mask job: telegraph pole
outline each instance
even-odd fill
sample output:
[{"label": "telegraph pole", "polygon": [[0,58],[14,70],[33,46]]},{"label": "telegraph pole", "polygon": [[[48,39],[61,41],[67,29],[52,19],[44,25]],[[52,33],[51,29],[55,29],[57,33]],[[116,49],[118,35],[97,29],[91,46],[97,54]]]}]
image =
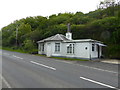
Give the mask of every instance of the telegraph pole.
[{"label": "telegraph pole", "polygon": [[18,35],[18,24],[16,27],[16,46],[17,48],[17,44],[18,42],[17,43]]}]

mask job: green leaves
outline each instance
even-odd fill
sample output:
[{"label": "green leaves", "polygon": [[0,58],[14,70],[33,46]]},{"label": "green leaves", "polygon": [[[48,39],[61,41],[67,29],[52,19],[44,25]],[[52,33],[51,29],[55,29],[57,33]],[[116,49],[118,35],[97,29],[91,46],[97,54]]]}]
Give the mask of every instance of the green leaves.
[{"label": "green leaves", "polygon": [[[119,19],[120,14],[120,10],[118,9],[120,6],[120,5],[116,5],[118,6],[103,8],[105,9],[98,9],[89,13],[85,14],[81,12],[71,13],[64,13],[54,14],[48,17],[39,16],[23,18],[24,19],[17,20],[5,27],[1,29],[2,33],[2,42],[3,46],[10,47],[14,47],[16,44],[16,36],[17,34],[18,48],[21,48],[29,52],[30,52],[29,49],[37,49],[36,45],[38,44],[36,42],[43,39],[53,35],[57,34],[57,33],[65,35],[65,34],[67,30],[67,23],[71,23],[71,31],[73,34],[73,39],[87,39],[89,38],[99,40],[105,43],[109,46],[113,45],[112,46],[112,50],[111,47],[106,48],[108,49],[108,52],[106,53],[110,52],[111,49],[111,54],[115,45],[119,45],[120,39],[120,17]],[[15,32],[18,30],[18,33]],[[101,3],[101,5],[103,4],[105,3]],[[117,14],[112,14],[115,13]],[[119,52],[118,50],[117,53]]]},{"label": "green leaves", "polygon": [[33,41],[31,40],[27,40],[27,39],[23,42],[24,50],[30,53],[33,52],[34,48],[35,50],[35,45]]}]

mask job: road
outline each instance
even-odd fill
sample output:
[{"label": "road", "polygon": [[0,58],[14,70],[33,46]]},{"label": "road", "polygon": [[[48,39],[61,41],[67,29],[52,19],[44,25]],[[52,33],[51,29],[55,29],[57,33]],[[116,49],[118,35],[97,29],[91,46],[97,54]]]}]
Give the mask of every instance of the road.
[{"label": "road", "polygon": [[2,88],[101,88],[118,89],[118,66],[113,64],[107,64],[98,62],[84,61],[77,62],[75,61],[69,61],[59,60],[51,58],[41,57],[43,56],[38,56],[27,54],[20,53],[16,52],[7,51],[3,50],[2,53],[2,84],[3,82]]}]

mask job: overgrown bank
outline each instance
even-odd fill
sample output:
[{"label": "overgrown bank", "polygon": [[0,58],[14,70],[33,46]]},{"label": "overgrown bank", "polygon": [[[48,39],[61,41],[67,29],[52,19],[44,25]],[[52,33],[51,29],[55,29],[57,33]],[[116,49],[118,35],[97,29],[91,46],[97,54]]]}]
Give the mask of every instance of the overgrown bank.
[{"label": "overgrown bank", "polygon": [[99,40],[103,42],[108,46],[104,48],[104,53],[105,57],[110,58],[115,58],[120,59],[120,54],[119,56],[120,50],[120,8],[119,10],[120,5],[118,3],[117,5],[111,6],[104,9],[100,9],[100,8],[94,11],[85,14],[81,12],[76,12],[75,14],[71,13],[61,13],[52,15],[47,18],[47,17],[40,16],[23,18],[24,19],[17,20],[7,26],[3,28],[2,29],[0,33],[2,33],[2,43],[3,47],[6,47],[11,48],[15,50],[21,50],[25,52],[32,53],[36,52],[37,50],[37,44],[36,42],[43,39],[56,34],[59,33],[66,35],[65,34],[67,29],[66,25],[68,24],[66,23],[71,23],[71,28],[73,35],[73,39],[87,39],[89,38]]}]

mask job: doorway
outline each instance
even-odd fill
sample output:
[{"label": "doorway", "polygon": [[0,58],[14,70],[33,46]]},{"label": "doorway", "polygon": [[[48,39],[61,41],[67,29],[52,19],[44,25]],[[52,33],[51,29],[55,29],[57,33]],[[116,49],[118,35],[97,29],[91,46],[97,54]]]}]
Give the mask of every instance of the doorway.
[{"label": "doorway", "polygon": [[98,44],[97,46],[98,58],[100,58],[100,46]]},{"label": "doorway", "polygon": [[51,51],[52,47],[51,49],[51,43],[47,43],[47,48],[46,53],[47,57],[51,57],[52,53]]}]

